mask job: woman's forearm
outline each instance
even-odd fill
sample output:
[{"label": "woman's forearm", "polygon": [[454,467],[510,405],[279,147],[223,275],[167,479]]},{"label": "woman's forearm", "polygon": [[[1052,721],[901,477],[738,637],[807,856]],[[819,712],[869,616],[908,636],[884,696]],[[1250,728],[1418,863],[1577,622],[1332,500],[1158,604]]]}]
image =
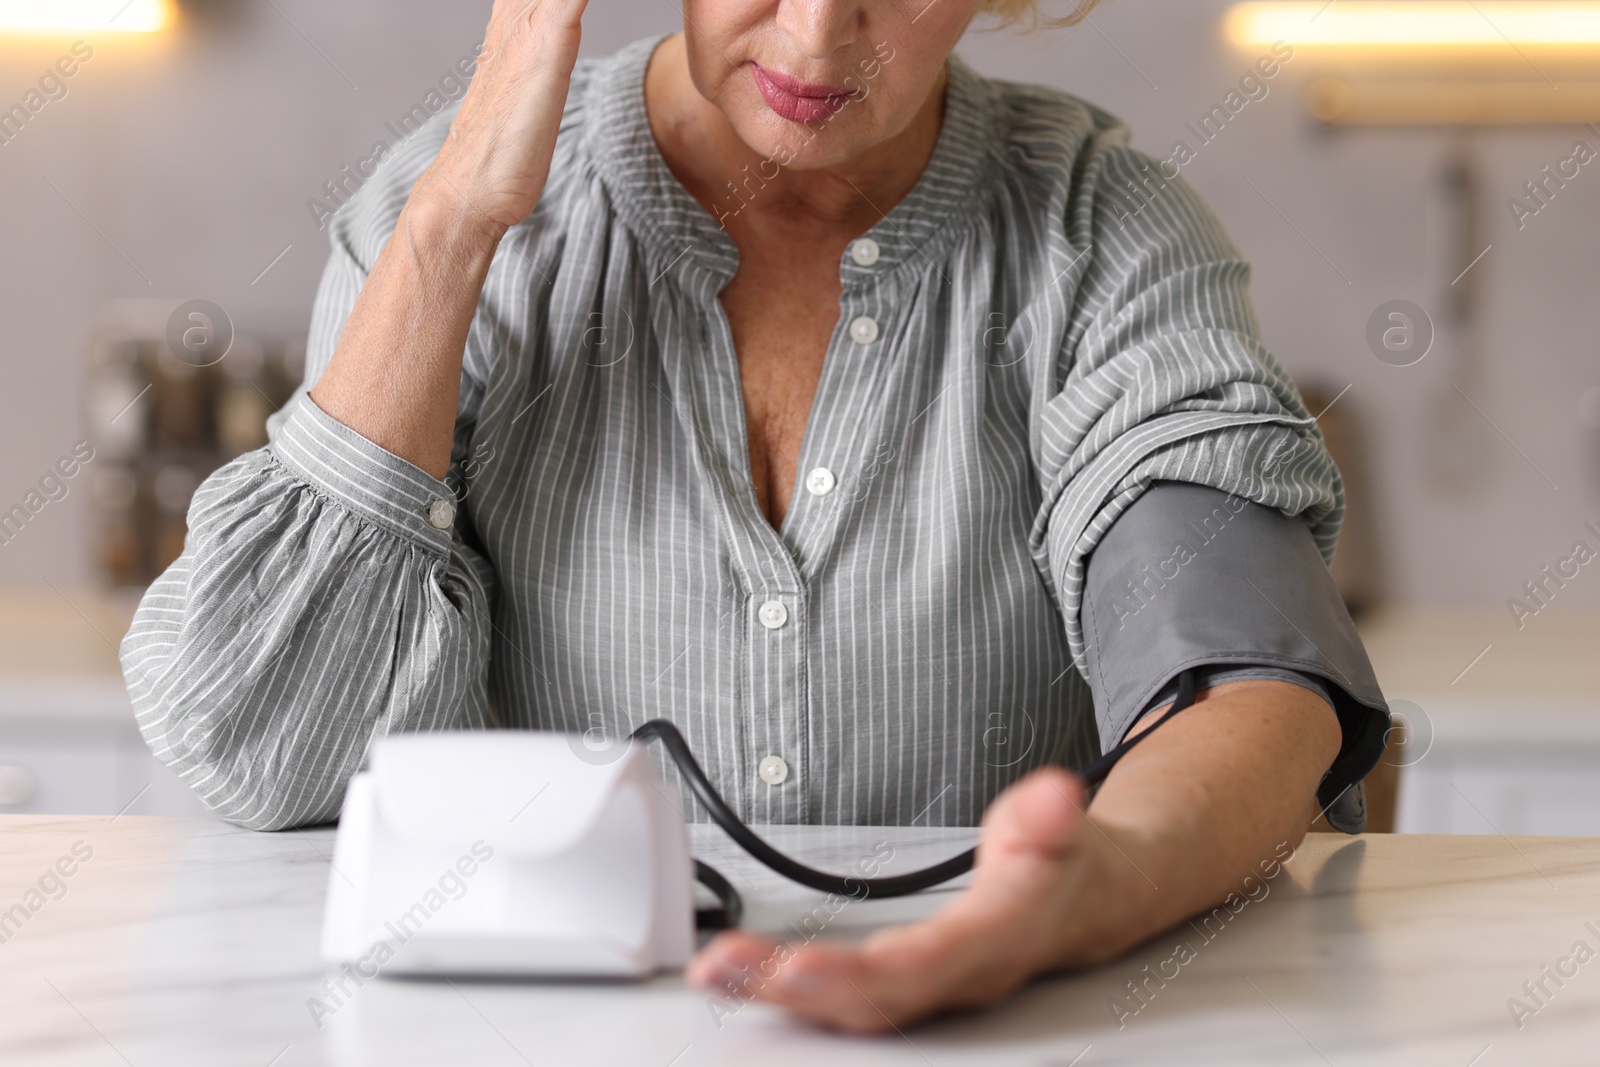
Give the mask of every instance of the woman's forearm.
[{"label": "woman's forearm", "polygon": [[480,216],[450,190],[447,178],[424,174],[367,279],[325,372],[310,397],[329,415],[390,452],[443,479],[449,466],[466,338],[491,261],[505,230]]},{"label": "woman's forearm", "polygon": [[532,214],[546,181],[578,51],[585,0],[495,0],[476,74],[451,124],[449,135],[435,160],[416,183],[394,231],[374,264],[327,369],[310,396],[326,413],[373,442],[441,479],[448,472],[465,343],[493,255],[507,230]]},{"label": "woman's forearm", "polygon": [[1224,684],[1203,692],[1194,707],[1174,717],[1127,755],[1107,779],[1088,810],[1094,831],[1084,836],[1101,870],[1087,878],[1084,890],[1092,902],[1075,911],[1074,928],[1063,932],[1072,965],[1089,965],[1112,959],[1153,935],[1223,901],[1231,893],[1246,895],[1245,876],[1260,875],[1259,862],[1299,843],[1316,813],[1315,789],[1339,750],[1340,728],[1332,708],[1308,690],[1286,682],[1250,681]]}]

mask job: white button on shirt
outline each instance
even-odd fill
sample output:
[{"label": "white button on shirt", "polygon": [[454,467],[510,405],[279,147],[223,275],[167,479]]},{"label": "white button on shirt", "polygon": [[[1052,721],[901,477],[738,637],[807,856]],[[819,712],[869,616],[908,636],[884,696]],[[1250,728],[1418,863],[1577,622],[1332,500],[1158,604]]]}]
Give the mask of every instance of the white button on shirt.
[{"label": "white button on shirt", "polygon": [[788,611],[783,603],[776,601],[770,601],[761,605],[758,611],[758,618],[762,625],[771,630],[777,630],[786,624],[788,617]]},{"label": "white button on shirt", "polygon": [[856,318],[850,323],[849,329],[852,339],[859,344],[866,345],[873,343],[879,337],[879,326],[873,318],[864,315]]},{"label": "white button on shirt", "polygon": [[787,780],[788,770],[786,762],[780,757],[773,755],[769,755],[760,761],[758,768],[759,777],[769,785],[776,786]]},{"label": "white button on shirt", "polygon": [[430,525],[438,529],[448,529],[453,523],[455,512],[454,505],[448,500],[441,498],[435,498],[428,506],[427,517]]},{"label": "white button on shirt", "polygon": [[863,237],[853,242],[850,247],[850,254],[853,261],[859,266],[866,267],[874,265],[880,257],[880,247],[876,241],[870,238]]},{"label": "white button on shirt", "polygon": [[819,467],[811,471],[807,476],[805,483],[807,489],[813,496],[825,496],[835,488],[836,482],[834,474],[826,468]]}]

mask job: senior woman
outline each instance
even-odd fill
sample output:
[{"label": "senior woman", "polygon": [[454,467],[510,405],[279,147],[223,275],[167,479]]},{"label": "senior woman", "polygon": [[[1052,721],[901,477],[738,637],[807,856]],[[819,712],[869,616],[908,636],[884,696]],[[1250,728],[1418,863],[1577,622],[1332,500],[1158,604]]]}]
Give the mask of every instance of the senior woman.
[{"label": "senior woman", "polygon": [[[851,945],[819,941],[790,952],[750,934],[724,933],[690,964],[690,979],[776,1002],[825,1025],[870,1031],[1001,999],[1036,974],[1104,961],[1240,889],[1242,878],[1287,855],[1323,804],[1351,823],[1350,789],[1378,759],[1388,712],[1326,571],[1343,505],[1338,475],[1292,383],[1257,339],[1242,260],[1188,185],[1127,145],[1127,131],[1107,114],[1057,91],[980,77],[950,52],[986,0],[687,0],[684,32],[577,63],[583,0],[496,0],[477,76],[460,105],[402,147],[338,216],[314,317],[305,388],[273,421],[271,444],[224,467],[196,494],[185,553],[148,593],[124,646],[125,671],[147,741],[225,819],[263,830],[329,821],[374,739],[391,732],[496,727],[622,732],[652,716],[675,720],[741,816],[756,822],[983,825],[975,882],[934,917]],[[1075,768],[1151,722],[1186,669],[1200,671],[1201,698],[1130,751],[1087,805]]]}]

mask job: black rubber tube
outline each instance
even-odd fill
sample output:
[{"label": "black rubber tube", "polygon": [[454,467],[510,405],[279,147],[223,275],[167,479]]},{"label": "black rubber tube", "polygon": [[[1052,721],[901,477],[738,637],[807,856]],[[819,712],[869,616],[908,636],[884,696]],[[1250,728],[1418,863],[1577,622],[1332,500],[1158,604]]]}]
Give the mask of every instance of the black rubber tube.
[{"label": "black rubber tube", "polygon": [[[676,727],[669,720],[657,719],[644,723],[629,736],[639,742],[659,741],[687,780],[692,792],[719,826],[752,857],[784,877],[818,891],[846,895],[857,899],[894,897],[911,894],[956,878],[972,869],[977,849],[971,849],[933,866],[897,876],[874,878],[835,875],[811,868],[776,850],[748,828],[717,792]],[[1103,754],[1079,773],[1088,785],[1099,784],[1123,756],[1158,727],[1192,704],[1195,696],[1195,673],[1188,669],[1179,675],[1177,694],[1170,708],[1148,729]],[[697,877],[702,868],[716,876],[737,901],[737,892],[712,869],[696,861]]]},{"label": "black rubber tube", "polygon": [[742,898],[729,882],[717,871],[699,860],[693,860],[695,879],[707,887],[720,901],[721,908],[696,910],[696,927],[705,930],[736,929],[742,921]]}]

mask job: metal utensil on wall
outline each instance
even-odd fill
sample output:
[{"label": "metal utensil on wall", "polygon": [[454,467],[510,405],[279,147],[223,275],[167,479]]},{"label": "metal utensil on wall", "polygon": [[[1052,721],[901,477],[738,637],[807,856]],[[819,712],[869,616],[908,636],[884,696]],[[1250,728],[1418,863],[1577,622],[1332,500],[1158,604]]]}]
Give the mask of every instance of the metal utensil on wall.
[{"label": "metal utensil on wall", "polygon": [[1477,263],[1483,251],[1479,188],[1470,142],[1464,137],[1453,144],[1428,193],[1429,202],[1425,220],[1425,269],[1429,287],[1439,294],[1434,304],[1442,310],[1437,328],[1438,361],[1447,363],[1426,420],[1427,440],[1424,454],[1428,479],[1436,489],[1458,495],[1482,486],[1494,457],[1492,429],[1470,399],[1481,392],[1484,380],[1480,287],[1483,274]]}]

